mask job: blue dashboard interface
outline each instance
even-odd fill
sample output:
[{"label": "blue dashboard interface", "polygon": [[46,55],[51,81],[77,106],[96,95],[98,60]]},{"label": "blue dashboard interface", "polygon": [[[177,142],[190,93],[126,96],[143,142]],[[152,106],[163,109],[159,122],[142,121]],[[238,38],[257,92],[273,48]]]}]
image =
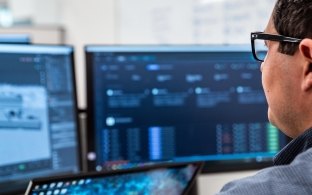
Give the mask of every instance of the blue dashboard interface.
[{"label": "blue dashboard interface", "polygon": [[193,165],[187,165],[189,166],[166,168],[162,168],[145,171],[112,175],[106,175],[94,177],[83,177],[72,179],[60,179],[53,181],[33,183],[31,191],[26,194],[37,195],[43,194],[50,195],[56,194],[87,195],[117,194],[138,195],[155,195],[162,194],[179,195],[183,194],[190,185],[196,171],[196,167]]},{"label": "blue dashboard interface", "polygon": [[130,47],[88,46],[86,50],[88,75],[88,104],[91,116],[90,125],[89,149],[88,160],[93,163],[93,168],[99,170],[103,168],[121,168],[131,165],[136,166],[141,163],[171,160],[178,161],[190,161],[195,160],[221,162],[270,162],[272,158],[287,142],[286,136],[280,133],[278,129],[269,123],[267,117],[267,105],[261,83],[260,64],[253,59],[249,46],[217,46],[213,47],[187,46],[175,46]]}]

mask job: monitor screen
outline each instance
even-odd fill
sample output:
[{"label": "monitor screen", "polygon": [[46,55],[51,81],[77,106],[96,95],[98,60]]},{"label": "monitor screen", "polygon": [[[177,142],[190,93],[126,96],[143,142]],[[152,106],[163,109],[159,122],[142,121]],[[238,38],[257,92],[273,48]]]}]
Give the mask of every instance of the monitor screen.
[{"label": "monitor screen", "polygon": [[134,194],[163,194],[178,195],[187,194],[195,182],[196,176],[200,169],[201,168],[200,163],[194,163],[192,164],[169,164],[148,166],[140,168],[118,171],[90,173],[67,176],[62,177],[38,179],[31,181],[25,194],[25,195],[42,194],[66,194],[70,195],[81,194]]},{"label": "monitor screen", "polygon": [[30,44],[31,42],[31,40],[30,35],[26,34],[0,34],[0,44]]},{"label": "monitor screen", "polygon": [[36,177],[69,173],[78,172],[80,168],[80,158],[78,154],[78,149],[79,145],[78,140],[76,105],[76,98],[74,80],[73,48],[69,46],[25,45],[0,45],[0,130],[0,194],[17,190],[24,191],[29,180]]},{"label": "monitor screen", "polygon": [[261,84],[260,64],[253,59],[249,45],[216,46],[102,46],[90,45],[85,48],[87,61],[88,112],[88,162],[90,170],[115,169],[131,166],[139,166],[146,163],[171,160],[176,162],[197,160],[206,161],[205,171],[219,171],[233,169],[255,168],[272,163],[272,158],[287,142],[287,137],[280,133],[278,129],[269,124],[267,117],[267,105]]}]

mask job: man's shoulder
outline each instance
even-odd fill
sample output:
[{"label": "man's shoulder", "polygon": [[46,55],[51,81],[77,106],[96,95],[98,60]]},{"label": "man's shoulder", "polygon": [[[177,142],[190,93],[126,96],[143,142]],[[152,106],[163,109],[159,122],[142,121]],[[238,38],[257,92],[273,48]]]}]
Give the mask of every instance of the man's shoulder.
[{"label": "man's shoulder", "polygon": [[312,162],[311,164],[312,161],[308,162],[310,161],[306,161],[308,160],[312,160],[312,148],[309,149],[297,155],[293,162],[289,165],[291,165],[299,163],[305,163],[312,166]]},{"label": "man's shoulder", "polygon": [[229,183],[225,185],[221,191],[220,195],[223,194],[280,194],[284,193],[289,194],[312,194],[312,154],[312,148],[301,153],[295,158],[291,164],[287,165],[275,166],[261,170],[256,175],[237,180]]},{"label": "man's shoulder", "polygon": [[[285,165],[289,164],[298,156],[304,153],[305,154],[311,147],[312,149],[312,128],[311,128],[303,132],[301,135],[294,139],[288,144],[275,156],[274,161],[274,165]],[[307,157],[309,156],[304,156]]]}]

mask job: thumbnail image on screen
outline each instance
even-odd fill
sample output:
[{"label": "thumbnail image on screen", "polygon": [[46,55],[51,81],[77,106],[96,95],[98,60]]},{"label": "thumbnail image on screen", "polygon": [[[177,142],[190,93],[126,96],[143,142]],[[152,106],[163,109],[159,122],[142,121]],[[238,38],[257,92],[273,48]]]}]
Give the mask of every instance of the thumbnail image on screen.
[{"label": "thumbnail image on screen", "polygon": [[121,168],[129,166],[137,166],[141,163],[171,160],[176,161],[185,161],[200,160],[207,161],[207,167],[225,169],[224,163],[230,166],[237,164],[242,168],[246,165],[266,163],[271,163],[272,158],[287,142],[287,138],[268,122],[267,115],[267,105],[261,84],[260,64],[253,60],[249,45],[222,46],[95,46],[86,46],[88,95],[88,113],[90,117],[88,129],[88,154],[89,168],[99,170]]},{"label": "thumbnail image on screen", "polygon": [[66,173],[79,171],[79,166],[76,108],[76,99],[73,72],[73,49],[68,46],[18,45],[2,45],[0,47],[0,59],[1,63],[0,68],[0,194],[5,193],[14,193],[18,191],[24,191],[29,180],[36,177]]}]

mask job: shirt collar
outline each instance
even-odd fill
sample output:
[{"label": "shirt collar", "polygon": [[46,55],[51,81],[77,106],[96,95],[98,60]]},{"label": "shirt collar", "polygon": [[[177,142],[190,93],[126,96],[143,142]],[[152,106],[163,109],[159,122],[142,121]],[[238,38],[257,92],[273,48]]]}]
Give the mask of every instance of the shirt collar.
[{"label": "shirt collar", "polygon": [[309,149],[310,148],[312,148],[312,128],[311,128],[307,130],[302,134],[301,135],[294,139],[289,143],[277,154],[273,160],[274,165],[283,165],[290,164],[294,159],[297,155]]}]

